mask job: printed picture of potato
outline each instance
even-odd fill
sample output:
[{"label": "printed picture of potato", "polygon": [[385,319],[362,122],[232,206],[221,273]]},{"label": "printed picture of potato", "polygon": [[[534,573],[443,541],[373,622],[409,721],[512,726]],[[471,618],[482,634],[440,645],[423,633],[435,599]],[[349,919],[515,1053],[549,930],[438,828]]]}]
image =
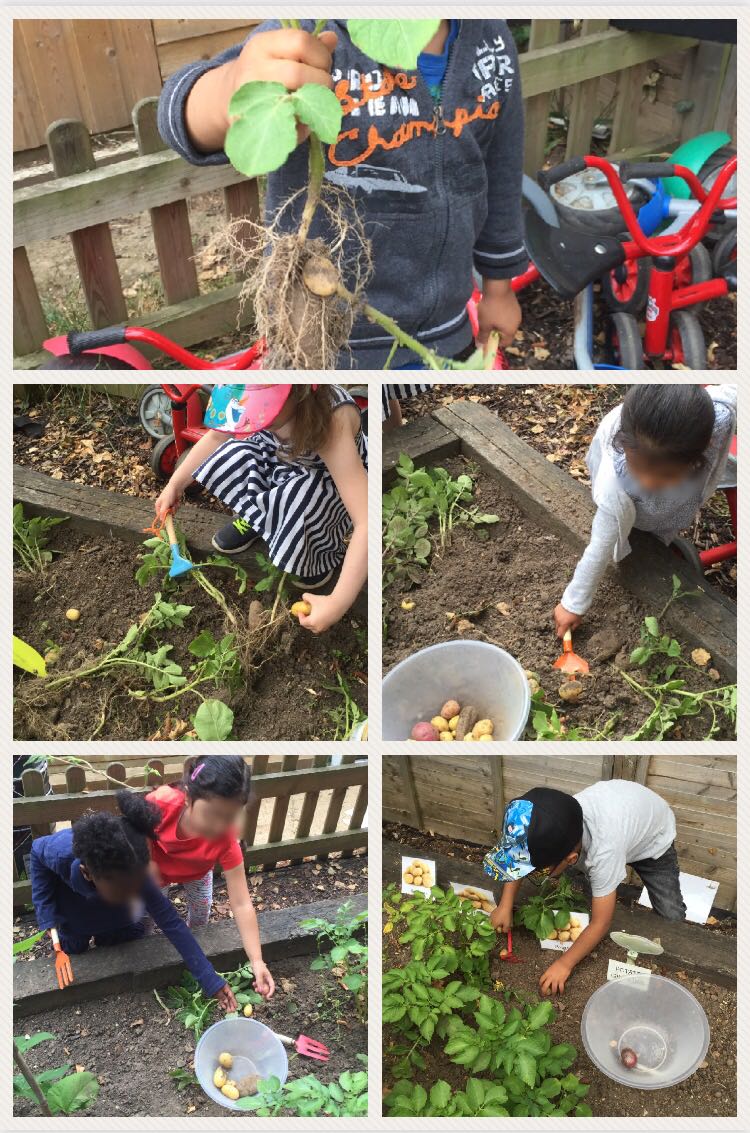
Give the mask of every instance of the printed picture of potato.
[{"label": "printed picture of potato", "polygon": [[411,872],[407,870],[403,875],[403,879],[405,883],[410,885],[414,883],[414,876]]}]

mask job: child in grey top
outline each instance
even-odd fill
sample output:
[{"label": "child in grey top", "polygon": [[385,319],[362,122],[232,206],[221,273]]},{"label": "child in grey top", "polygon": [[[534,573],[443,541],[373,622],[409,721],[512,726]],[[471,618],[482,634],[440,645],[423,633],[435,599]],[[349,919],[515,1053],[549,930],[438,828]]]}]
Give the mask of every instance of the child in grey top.
[{"label": "child in grey top", "polygon": [[609,563],[620,561],[630,553],[629,532],[634,528],[650,532],[668,545],[680,531],[691,524],[701,507],[719,487],[735,484],[736,470],[728,452],[736,427],[737,387],[725,385],[705,389],[695,385],[675,385],[640,385],[631,387],[622,404],[608,413],[599,425],[586,457],[592,481],[592,493],[597,509],[592,526],[591,539],[554,613],[557,635],[576,629],[592,604],[597,587]]}]

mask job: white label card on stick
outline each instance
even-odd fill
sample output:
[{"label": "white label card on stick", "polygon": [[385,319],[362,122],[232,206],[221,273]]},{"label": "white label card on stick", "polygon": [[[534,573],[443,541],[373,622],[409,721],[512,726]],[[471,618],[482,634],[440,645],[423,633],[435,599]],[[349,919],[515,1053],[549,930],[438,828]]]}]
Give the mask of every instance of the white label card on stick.
[{"label": "white label card on stick", "polygon": [[651,974],[650,970],[636,965],[632,965],[612,959],[608,961],[607,981],[611,981],[627,978],[641,977],[639,982],[649,983]]}]

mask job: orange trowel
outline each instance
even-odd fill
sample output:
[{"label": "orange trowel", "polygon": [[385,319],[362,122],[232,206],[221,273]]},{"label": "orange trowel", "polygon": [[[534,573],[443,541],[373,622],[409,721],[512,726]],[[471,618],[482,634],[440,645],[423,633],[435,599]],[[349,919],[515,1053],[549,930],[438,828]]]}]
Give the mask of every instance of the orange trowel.
[{"label": "orange trowel", "polygon": [[563,654],[558,658],[553,667],[560,670],[565,673],[571,675],[578,673],[589,673],[589,666],[588,662],[576,654],[573,650],[572,633],[568,629],[563,636]]}]

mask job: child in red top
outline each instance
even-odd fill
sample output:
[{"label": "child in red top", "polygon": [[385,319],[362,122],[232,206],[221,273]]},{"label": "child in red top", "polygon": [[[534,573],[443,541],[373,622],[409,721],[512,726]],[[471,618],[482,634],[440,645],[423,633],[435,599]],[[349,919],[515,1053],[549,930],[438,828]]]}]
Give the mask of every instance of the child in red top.
[{"label": "child in red top", "polygon": [[183,885],[187,902],[187,922],[191,930],[207,924],[212,900],[214,866],[220,865],[225,875],[229,903],[254,974],[256,990],[268,1000],[276,990],[273,977],[263,961],[257,919],[248,888],[242,852],[234,827],[250,795],[251,772],[241,755],[209,755],[186,760],[183,781],[176,786],[163,785],[147,796],[161,810],[162,820],[156,831],[151,856],[164,887],[177,883]]}]

